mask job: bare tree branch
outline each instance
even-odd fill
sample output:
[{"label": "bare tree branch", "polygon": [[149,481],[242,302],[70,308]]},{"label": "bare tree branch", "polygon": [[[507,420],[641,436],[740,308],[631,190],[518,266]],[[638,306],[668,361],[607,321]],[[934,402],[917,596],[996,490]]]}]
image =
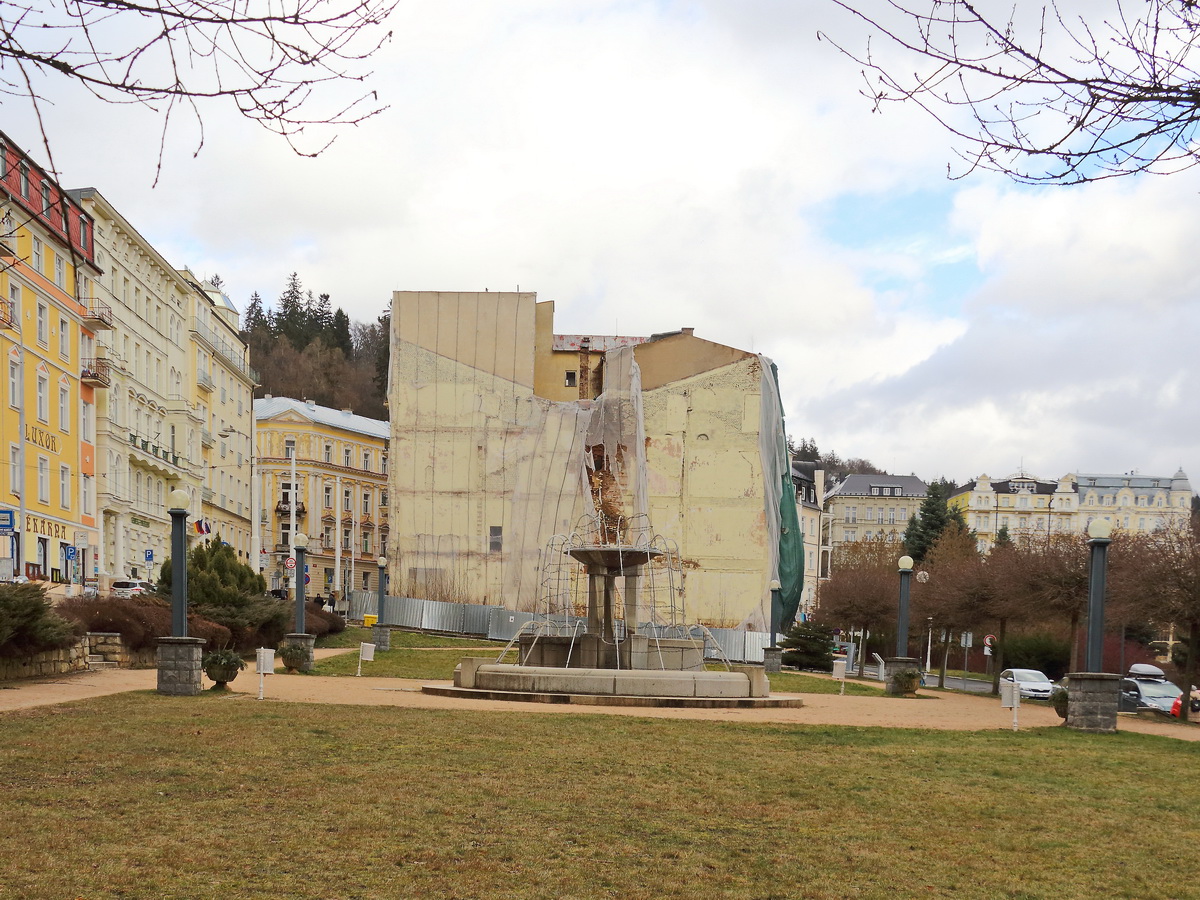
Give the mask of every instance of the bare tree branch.
[{"label": "bare tree branch", "polygon": [[1200,7],[1195,0],[1074,0],[1010,6],[1007,13],[964,0],[887,0],[864,13],[862,0],[832,0],[888,40],[892,47],[922,61],[922,71],[908,72],[870,46],[855,51],[826,33],[818,35],[863,66],[864,92],[878,112],[888,102],[914,102],[966,145],[958,153],[967,165],[955,178],[980,168],[1000,172],[1022,183],[1073,184],[1137,173],[1170,174],[1200,162],[1196,139],[1200,116],[1200,84],[1194,46],[1200,24]]}]

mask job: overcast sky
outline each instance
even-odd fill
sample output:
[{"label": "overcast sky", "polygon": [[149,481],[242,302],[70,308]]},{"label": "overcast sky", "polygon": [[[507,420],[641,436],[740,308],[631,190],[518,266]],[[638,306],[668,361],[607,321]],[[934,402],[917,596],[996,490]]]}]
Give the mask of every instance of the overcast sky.
[{"label": "overcast sky", "polygon": [[[894,107],[873,115],[856,66],[816,36],[824,28],[849,43],[863,40],[856,24],[821,0],[542,0],[401,2],[371,84],[390,109],[339,137],[318,159],[300,158],[281,140],[221,109],[207,108],[205,144],[196,155],[197,128],[182,117],[169,130],[163,171],[154,187],[159,124],[142,110],[86,102],[80,92],[49,84],[48,134],[66,187],[96,186],[172,263],[221,278],[240,309],[255,290],[273,302],[291,271],[358,321],[377,317],[395,290],[531,290],[556,304],[556,332],[636,335],[694,326],[697,336],[766,354],[778,362],[790,434],[903,474],[963,480],[1024,470],[1052,479],[1070,471],[1171,474],[1181,466],[1199,481],[1196,336],[1200,331],[1197,174],[1102,183],[1081,188],[1020,188],[991,175],[947,180],[953,149],[946,134],[919,110]],[[3,129],[44,162],[32,119],[9,99]]]}]

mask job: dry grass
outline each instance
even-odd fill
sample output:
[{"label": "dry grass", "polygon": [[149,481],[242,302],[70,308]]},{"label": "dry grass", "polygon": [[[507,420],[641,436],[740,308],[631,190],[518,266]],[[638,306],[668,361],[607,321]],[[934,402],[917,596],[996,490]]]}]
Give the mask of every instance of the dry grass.
[{"label": "dry grass", "polygon": [[757,726],[653,719],[261,703],[243,696],[169,698],[146,692],[1,715],[0,784],[6,813],[0,820],[0,896],[28,898],[392,898],[893,898],[1162,898],[1198,896],[1192,856],[1200,788],[1180,774],[1196,770],[1197,745],[1133,734],[1090,736],[1059,729],[962,733],[827,727]]}]

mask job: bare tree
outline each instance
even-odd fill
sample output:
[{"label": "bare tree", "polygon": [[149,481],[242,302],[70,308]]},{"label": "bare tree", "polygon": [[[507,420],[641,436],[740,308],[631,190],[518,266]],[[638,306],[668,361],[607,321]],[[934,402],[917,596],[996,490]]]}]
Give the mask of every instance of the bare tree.
[{"label": "bare tree", "polygon": [[[349,96],[334,88],[337,83],[360,82],[369,74],[361,68],[390,35],[381,31],[397,0],[148,0],[64,0],[43,5],[7,2],[0,9],[0,94],[30,101],[42,122],[44,77],[70,79],[104,102],[144,104],[160,116],[164,135],[172,117],[180,108],[190,111],[204,132],[199,104],[216,98],[231,101],[242,115],[286,139],[296,152],[314,156],[329,145],[328,139],[305,151],[297,141],[315,126],[359,123],[382,109],[374,92],[355,92]],[[315,109],[318,90],[334,102]]]},{"label": "bare tree", "polygon": [[[864,67],[865,91],[877,110],[890,101],[913,101],[967,145],[959,153],[968,167],[998,171],[1022,183],[1072,184],[1141,172],[1166,174],[1190,167],[1200,161],[1200,149],[1195,140],[1200,117],[1200,77],[1192,56],[1200,30],[1200,5],[1194,0],[1064,0],[1003,6],[958,0],[888,0],[883,4],[849,0],[832,0],[888,40],[882,54],[868,42],[864,49],[851,49],[828,33],[820,34]],[[922,65],[916,72],[907,61],[915,57]]]},{"label": "bare tree", "polygon": [[1171,524],[1151,535],[1152,552],[1142,557],[1144,568],[1143,588],[1153,607],[1165,621],[1172,621],[1187,630],[1187,654],[1183,669],[1183,698],[1180,711],[1181,720],[1188,721],[1190,688],[1198,679],[1197,649],[1200,645],[1200,535],[1190,522]]},{"label": "bare tree", "polygon": [[[861,541],[845,544],[838,548],[831,578],[821,585],[817,618],[820,623],[861,629],[865,633],[895,624],[898,608],[898,594],[897,545],[879,541]],[[866,639],[859,649],[859,675],[863,672]]]}]

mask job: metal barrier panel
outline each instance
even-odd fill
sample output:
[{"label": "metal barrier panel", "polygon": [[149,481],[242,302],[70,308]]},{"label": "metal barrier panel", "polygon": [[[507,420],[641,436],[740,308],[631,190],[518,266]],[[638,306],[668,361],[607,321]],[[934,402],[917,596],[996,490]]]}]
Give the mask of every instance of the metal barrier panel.
[{"label": "metal barrier panel", "polygon": [[424,630],[457,633],[461,633],[464,615],[464,604],[430,600],[425,600],[421,623],[420,627]]},{"label": "metal barrier panel", "polygon": [[462,633],[467,634],[483,636],[489,633],[491,614],[496,607],[474,604],[463,604],[463,620]]},{"label": "metal barrier panel", "polygon": [[420,629],[422,620],[424,603],[423,599],[405,597],[399,599],[397,606],[397,612],[388,624],[404,628]]},{"label": "metal barrier panel", "polygon": [[367,591],[350,591],[345,595],[349,605],[348,618],[352,619],[361,620],[365,614],[374,614],[377,604],[377,594]]},{"label": "metal barrier panel", "polygon": [[763,662],[765,657],[764,649],[770,645],[770,632],[746,631],[744,635],[745,653],[745,661],[755,663]]},{"label": "metal barrier panel", "polygon": [[488,639],[508,641],[515,637],[522,627],[528,622],[534,619],[533,614],[511,610],[500,607],[492,607],[489,622],[487,635]]},{"label": "metal barrier panel", "polygon": [[[731,662],[747,662],[745,651],[745,632],[738,629],[717,628],[708,630],[712,639],[719,645],[721,652]],[[719,659],[720,655],[716,652],[716,648],[706,646],[706,658]],[[704,635],[704,631],[699,631],[697,636]],[[758,661],[762,661],[761,653]]]}]

